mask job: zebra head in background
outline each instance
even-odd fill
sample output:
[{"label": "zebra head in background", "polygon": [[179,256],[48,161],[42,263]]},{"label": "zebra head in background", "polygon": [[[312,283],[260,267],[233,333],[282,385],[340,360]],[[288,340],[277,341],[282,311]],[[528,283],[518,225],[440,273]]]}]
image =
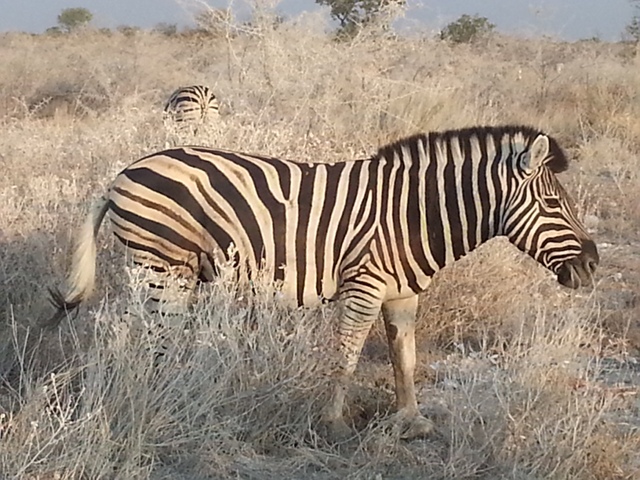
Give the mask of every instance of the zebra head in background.
[{"label": "zebra head in background", "polygon": [[593,274],[599,261],[599,257],[596,246],[576,216],[573,201],[558,180],[555,174],[565,171],[569,164],[567,157],[554,139],[541,133],[528,140],[529,144],[527,148],[512,157],[511,194],[506,201],[502,221],[502,233],[508,237],[513,244],[557,275],[558,282],[572,289],[591,284]]}]

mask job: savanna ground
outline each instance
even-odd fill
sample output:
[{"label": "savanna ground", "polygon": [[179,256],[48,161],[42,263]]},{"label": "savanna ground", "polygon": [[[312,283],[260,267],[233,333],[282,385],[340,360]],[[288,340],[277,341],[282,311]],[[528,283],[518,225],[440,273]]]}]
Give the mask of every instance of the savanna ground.
[{"label": "savanna ground", "polygon": [[[2,478],[33,479],[385,478],[584,479],[640,478],[640,364],[640,196],[640,57],[634,45],[495,37],[481,44],[450,46],[426,35],[395,39],[371,30],[348,42],[333,42],[319,19],[311,16],[277,25],[261,21],[237,36],[166,36],[142,31],[132,35],[96,33],[59,37],[6,34],[0,37],[0,306],[0,451]],[[333,307],[312,311],[287,311],[271,300],[268,292],[238,301],[232,284],[223,280],[210,287],[191,313],[168,333],[170,354],[160,368],[150,369],[155,338],[126,320],[124,310],[137,308],[122,272],[123,255],[106,228],[100,235],[99,282],[95,298],[55,332],[40,332],[34,325],[51,314],[46,288],[63,282],[74,232],[89,205],[120,169],[141,156],[182,141],[305,160],[337,161],[368,156],[384,143],[415,132],[504,123],[531,124],[557,137],[573,161],[570,170],[560,176],[599,247],[601,262],[593,289],[569,291],[558,285],[551,274],[499,238],[439,274],[420,302],[417,380],[421,409],[437,423],[436,433],[425,439],[406,443],[386,419],[393,406],[393,382],[382,328],[378,323],[369,338],[348,401],[348,416],[357,428],[358,438],[343,447],[328,445],[316,432],[317,410],[326,401],[332,362]],[[164,101],[177,85],[209,83],[223,102],[226,115],[192,139],[164,127],[160,112]]]}]

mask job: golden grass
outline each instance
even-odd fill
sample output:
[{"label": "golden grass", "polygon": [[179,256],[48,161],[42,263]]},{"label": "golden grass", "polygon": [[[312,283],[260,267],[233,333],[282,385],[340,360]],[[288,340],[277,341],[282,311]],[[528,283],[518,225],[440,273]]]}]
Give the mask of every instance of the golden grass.
[{"label": "golden grass", "polygon": [[[587,479],[636,478],[640,475],[638,398],[640,338],[638,318],[640,201],[640,123],[640,61],[630,46],[592,42],[570,43],[497,37],[482,46],[449,46],[427,38],[389,38],[366,32],[351,42],[333,43],[316,17],[308,16],[273,28],[268,21],[237,37],[167,37],[151,33],[49,37],[10,34],[0,37],[0,166],[0,301],[2,320],[0,350],[0,462],[3,478],[38,479],[115,478],[440,478]],[[438,275],[421,302],[418,336],[420,366],[416,375],[422,409],[436,421],[437,432],[426,440],[406,443],[385,419],[393,404],[393,385],[382,328],[378,324],[367,343],[349,399],[349,416],[359,430],[359,441],[344,450],[327,445],[315,432],[318,408],[325,400],[334,352],[331,347],[333,307],[312,311],[286,311],[266,295],[235,302],[229,283],[215,284],[183,322],[165,332],[169,353],[161,369],[150,369],[158,340],[123,312],[136,306],[122,280],[122,253],[108,233],[100,236],[98,296],[57,332],[41,334],[30,327],[50,312],[45,289],[62,281],[74,232],[93,197],[102,191],[119,170],[142,155],[185,141],[305,160],[337,161],[370,155],[381,144],[415,132],[510,122],[532,124],[561,139],[574,162],[563,179],[600,248],[601,262],[595,291],[570,292],[557,285],[550,274],[503,240],[493,241]],[[229,114],[192,139],[163,128],[161,111],[165,98],[180,84],[207,83],[228,106]],[[48,97],[63,106],[48,112],[39,106]]]}]

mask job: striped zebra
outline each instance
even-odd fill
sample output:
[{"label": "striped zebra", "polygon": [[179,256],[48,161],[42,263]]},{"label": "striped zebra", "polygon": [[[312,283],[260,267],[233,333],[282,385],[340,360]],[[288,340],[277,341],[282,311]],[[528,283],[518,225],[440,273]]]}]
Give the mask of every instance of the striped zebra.
[{"label": "striped zebra", "polygon": [[165,122],[172,121],[181,126],[192,128],[193,133],[195,134],[199,125],[201,125],[219,115],[219,104],[217,99],[213,92],[209,87],[200,85],[194,85],[180,88],[173,92],[167,102],[164,108],[164,114]]},{"label": "striped zebra", "polygon": [[406,439],[427,434],[434,424],[419,413],[414,386],[415,350],[414,325],[419,293],[427,289],[433,275],[494,236],[502,235],[557,275],[558,282],[571,289],[590,284],[599,259],[596,246],[574,214],[573,204],[554,174],[564,171],[569,163],[555,139],[529,127],[507,126],[474,128],[417,135],[383,147],[371,158],[332,164],[294,162],[274,158],[199,147],[174,148],[144,157],[123,170],[93,209],[80,230],[66,295],[52,290],[56,311],[53,324],[88,297],[94,285],[96,250],[95,238],[104,215],[109,211],[115,234],[131,251],[136,261],[160,272],[174,272],[192,286],[196,280],[212,281],[221,262],[232,262],[246,279],[261,267],[281,286],[283,295],[299,305],[313,306],[325,299],[343,302],[338,331],[341,366],[335,380],[335,391],[322,416],[330,438],[343,438],[350,430],[343,417],[345,392],[372,324],[382,310],[395,378],[397,415]]}]

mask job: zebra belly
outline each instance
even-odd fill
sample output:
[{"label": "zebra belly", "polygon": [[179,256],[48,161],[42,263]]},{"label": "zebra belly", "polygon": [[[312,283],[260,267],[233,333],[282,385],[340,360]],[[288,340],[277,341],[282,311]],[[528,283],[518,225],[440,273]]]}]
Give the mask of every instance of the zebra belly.
[{"label": "zebra belly", "polygon": [[[240,250],[234,263],[228,254],[223,255],[221,247],[215,247],[213,255],[214,263],[214,271],[220,272],[230,265],[237,269],[241,283],[246,280],[268,283],[261,285],[277,290],[279,298],[289,306],[298,306],[315,307],[335,298],[338,290],[338,281],[328,267],[323,271],[318,271],[316,264],[305,264],[302,269],[299,260],[292,251],[280,265],[276,265],[273,257],[261,256],[258,261],[248,252]],[[238,239],[239,244],[242,239]]]}]

